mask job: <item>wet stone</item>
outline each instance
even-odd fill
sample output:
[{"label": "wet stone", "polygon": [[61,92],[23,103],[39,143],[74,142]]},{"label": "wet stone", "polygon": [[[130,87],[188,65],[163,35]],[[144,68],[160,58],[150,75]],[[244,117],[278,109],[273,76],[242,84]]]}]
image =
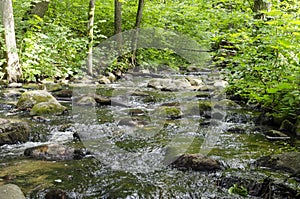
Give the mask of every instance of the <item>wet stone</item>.
[{"label": "wet stone", "polygon": [[200,154],[184,154],[180,156],[170,165],[180,170],[185,170],[204,171],[214,171],[219,170],[221,169],[221,165],[218,161],[211,158],[207,156]]},{"label": "wet stone", "polygon": [[7,185],[0,186],[0,199],[25,199],[25,197],[21,190],[17,185],[11,184],[5,184]]},{"label": "wet stone", "polygon": [[0,118],[0,146],[6,144],[14,144],[21,143],[25,142],[29,140],[30,133],[30,129],[28,123],[20,120],[10,119],[6,119]]},{"label": "wet stone", "polygon": [[300,159],[300,153],[298,152],[284,152],[286,153],[278,154],[274,154],[266,156],[260,158],[256,161],[256,165],[261,167],[265,167],[269,168],[273,170],[278,170],[294,173],[300,172],[300,163],[299,165]]},{"label": "wet stone", "polygon": [[42,145],[30,148],[28,148],[24,151],[24,155],[31,158],[36,159],[47,160],[52,161],[67,160],[80,159],[84,157],[85,156],[85,152],[79,149],[77,149],[70,147],[58,144],[50,144],[48,145]]}]

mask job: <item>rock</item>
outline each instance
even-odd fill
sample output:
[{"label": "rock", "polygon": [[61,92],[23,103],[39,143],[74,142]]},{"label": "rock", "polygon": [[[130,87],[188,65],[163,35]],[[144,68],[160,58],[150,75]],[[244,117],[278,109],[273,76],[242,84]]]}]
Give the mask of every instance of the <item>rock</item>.
[{"label": "rock", "polygon": [[68,89],[64,89],[62,90],[61,90],[53,92],[53,95],[59,98],[71,98],[73,94],[73,91]]},{"label": "rock", "polygon": [[95,99],[91,96],[84,96],[82,97],[76,101],[76,105],[83,106],[95,106],[97,103]]},{"label": "rock", "polygon": [[272,140],[287,140],[291,138],[287,135],[279,131],[275,130],[269,130],[264,133],[267,139]]},{"label": "rock", "polygon": [[221,164],[217,161],[207,156],[200,154],[184,154],[180,156],[177,159],[171,163],[171,167],[172,166],[180,170],[185,170],[204,171],[213,171],[220,170],[221,168]]},{"label": "rock", "polygon": [[184,114],[187,115],[201,116],[205,117],[210,118],[211,110],[212,110],[212,106],[211,102],[207,101],[199,100],[200,101],[192,102],[181,103],[181,105],[183,109]]},{"label": "rock", "polygon": [[198,91],[213,91],[214,89],[214,87],[209,85],[203,85],[205,86],[200,86],[198,89]]},{"label": "rock", "polygon": [[112,82],[109,80],[110,79],[105,76],[100,76],[98,82],[101,84],[109,84]]},{"label": "rock", "polygon": [[159,107],[155,110],[154,115],[158,116],[159,117],[171,119],[177,119],[181,118],[181,117],[183,114],[179,108],[175,107],[162,106],[160,107]]},{"label": "rock", "polygon": [[284,120],[281,124],[279,130],[285,132],[292,134],[294,134],[296,130],[296,129],[295,125],[288,120]]},{"label": "rock", "polygon": [[70,147],[65,146],[58,144],[50,144],[48,145],[42,145],[30,148],[25,149],[24,154],[26,156],[35,159],[39,159],[53,161],[67,160],[80,159],[84,157],[85,155],[84,151]]},{"label": "rock", "polygon": [[48,92],[44,90],[34,90],[32,91],[28,91],[23,93],[20,98],[17,104],[17,107],[22,110],[27,109],[31,109],[30,115],[35,115],[56,114],[62,114],[67,108],[63,106]]},{"label": "rock", "polygon": [[213,85],[215,86],[213,87],[224,88],[228,85],[228,82],[223,80],[216,80]]},{"label": "rock", "polygon": [[0,118],[0,146],[1,146],[5,144],[15,144],[25,142],[29,140],[30,133],[30,129],[28,123],[20,120],[10,119],[6,119]]},{"label": "rock", "polygon": [[[227,176],[223,176],[218,180],[217,185],[223,187],[227,189],[229,189],[235,185],[241,186],[247,189],[248,195],[249,195],[261,198],[297,198],[297,194],[298,194],[295,188],[292,188],[283,183],[279,183],[272,179],[268,177],[257,175],[257,173],[253,173],[250,177],[248,174],[248,176],[244,173],[232,174],[232,172]],[[238,175],[239,176],[234,176],[234,175]]]},{"label": "rock", "polygon": [[8,88],[21,88],[23,84],[21,83],[14,83],[16,82],[8,84]]},{"label": "rock", "polygon": [[280,170],[292,173],[296,173],[300,171],[300,163],[299,165],[300,159],[300,152],[284,152],[286,153],[278,154],[274,154],[262,157],[257,160],[255,164],[258,166],[265,167],[269,168],[273,170]]},{"label": "rock", "polygon": [[150,96],[150,94],[146,92],[140,91],[134,91],[129,94],[132,96],[136,96],[145,97]]},{"label": "rock", "polygon": [[190,76],[186,78],[190,83],[192,86],[199,86],[203,85],[203,81],[202,80],[195,77],[192,77]]},{"label": "rock", "polygon": [[0,186],[0,199],[25,199],[25,197],[21,190],[17,185],[11,184],[5,184],[7,185]]},{"label": "rock", "polygon": [[34,90],[32,91],[28,91],[23,93],[18,101],[17,106],[18,108],[23,110],[32,108],[35,104],[42,102],[57,101],[50,93],[44,90]]},{"label": "rock", "polygon": [[9,98],[14,99],[19,98],[24,90],[22,89],[14,88],[10,88],[5,90],[4,90],[3,94],[2,94],[4,98],[7,98],[5,99]]},{"label": "rock", "polygon": [[173,91],[184,90],[189,89],[189,90],[193,89],[192,85],[185,79],[169,79],[157,78],[153,78],[155,79],[151,79],[148,83],[148,87],[155,88],[153,89],[158,89],[164,91]]},{"label": "rock", "polygon": [[223,100],[216,102],[216,105],[215,103],[214,108],[224,110],[230,110],[239,109],[242,107],[235,102],[231,100],[227,99],[223,99]]},{"label": "rock", "polygon": [[128,114],[131,116],[141,116],[146,115],[147,111],[139,108],[133,108],[128,110]]},{"label": "rock", "polygon": [[55,101],[49,101],[47,102],[42,102],[35,104],[32,108],[30,112],[30,115],[42,115],[55,114],[57,115],[64,114],[62,113],[68,109],[66,107],[61,105],[59,102]]},{"label": "rock", "polygon": [[116,80],[117,78],[116,77],[113,73],[109,72],[107,73],[108,77],[107,77],[110,81],[111,82],[117,81]]},{"label": "rock", "polygon": [[104,97],[103,97],[99,95],[95,95],[94,98],[97,103],[97,104],[102,105],[111,105],[111,99]]},{"label": "rock", "polygon": [[68,198],[66,192],[65,192],[61,190],[49,190],[45,196],[45,199],[66,199]]}]

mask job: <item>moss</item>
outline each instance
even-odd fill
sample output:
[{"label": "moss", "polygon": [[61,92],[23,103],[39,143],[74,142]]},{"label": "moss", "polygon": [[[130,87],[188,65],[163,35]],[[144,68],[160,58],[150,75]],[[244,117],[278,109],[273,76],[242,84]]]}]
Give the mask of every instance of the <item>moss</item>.
[{"label": "moss", "polygon": [[49,101],[51,102],[43,102],[35,104],[32,108],[30,112],[30,115],[39,115],[56,114],[62,114],[67,108],[64,106],[63,106],[57,102],[53,101]]},{"label": "moss", "polygon": [[180,109],[176,107],[170,107],[162,106],[155,110],[155,115],[158,115],[156,116],[166,118],[173,119],[177,119],[181,117],[182,115],[182,113]]},{"label": "moss", "polygon": [[17,107],[20,109],[26,109],[31,108],[36,104],[41,102],[56,101],[56,100],[51,94],[44,90],[35,90],[33,91],[28,91],[23,93],[20,98],[17,104]]}]

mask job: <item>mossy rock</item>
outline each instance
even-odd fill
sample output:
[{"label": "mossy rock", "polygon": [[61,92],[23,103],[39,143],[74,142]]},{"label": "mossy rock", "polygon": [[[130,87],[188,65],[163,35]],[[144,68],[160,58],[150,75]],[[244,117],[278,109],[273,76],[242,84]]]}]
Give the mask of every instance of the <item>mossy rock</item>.
[{"label": "mossy rock", "polygon": [[58,115],[63,113],[67,108],[56,101],[49,101],[47,102],[42,102],[35,104],[32,108],[30,112],[30,115],[43,115],[54,114],[58,114]]},{"label": "mossy rock", "polygon": [[17,106],[20,109],[28,109],[32,108],[35,104],[42,102],[57,101],[50,93],[44,90],[34,90],[32,91],[28,91],[23,93],[18,101]]},{"label": "mossy rock", "polygon": [[76,103],[76,105],[81,106],[95,106],[97,103],[95,99],[93,98],[95,97],[89,96],[84,96],[80,98]]},{"label": "mossy rock", "polygon": [[28,123],[20,120],[10,119],[6,119],[0,118],[0,146],[7,144],[16,144],[21,142],[21,143],[25,142],[29,140],[30,133],[30,129]]},{"label": "mossy rock", "polygon": [[159,117],[161,117],[171,119],[176,119],[180,118],[183,114],[181,110],[177,107],[172,107],[162,106],[157,109],[156,109],[154,114],[158,116]]},{"label": "mossy rock", "polygon": [[182,103],[182,107],[183,105],[185,115],[197,115],[201,116],[208,115],[209,111],[210,113],[212,109],[212,103],[208,101],[199,101],[195,102],[190,102]]}]

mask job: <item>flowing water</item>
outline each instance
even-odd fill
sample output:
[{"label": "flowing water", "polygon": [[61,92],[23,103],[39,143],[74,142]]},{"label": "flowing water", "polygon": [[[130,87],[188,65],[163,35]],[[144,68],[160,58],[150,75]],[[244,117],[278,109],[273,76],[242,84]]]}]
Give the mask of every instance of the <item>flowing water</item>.
[{"label": "flowing water", "polygon": [[[21,118],[31,123],[32,133],[31,141],[20,144],[0,146],[0,168],[1,176],[8,175],[16,176],[7,181],[1,180],[0,184],[13,183],[21,187],[27,198],[44,198],[46,193],[50,189],[60,189],[65,191],[70,198],[236,198],[245,197],[229,194],[228,189],[218,185],[221,179],[228,177],[239,177],[255,180],[259,182],[269,176],[279,182],[295,188],[300,185],[293,181],[286,181],[288,174],[270,171],[253,166],[254,161],[261,156],[282,151],[299,150],[300,142],[280,141],[269,141],[259,132],[255,130],[253,121],[257,113],[241,108],[226,108],[215,105],[224,98],[222,91],[210,90],[201,92],[192,90],[172,91],[162,91],[147,87],[148,78],[138,76],[121,80],[114,84],[109,85],[73,87],[73,96],[85,93],[99,94],[113,99],[112,106],[105,105],[81,107],[66,101],[61,103],[69,107],[69,113],[61,116],[51,116],[40,119],[31,117],[26,113],[14,110],[14,98],[11,102],[1,101],[1,117]],[[23,156],[24,149],[31,147],[51,143],[67,144],[74,147],[85,148],[92,153],[81,160],[59,161],[46,161],[29,159]],[[183,153],[200,153],[205,154],[221,162],[224,170],[215,172],[180,171],[169,166],[176,156]],[[214,108],[203,113],[198,103],[212,103]],[[79,134],[81,141],[75,141],[72,136],[75,132]],[[181,78],[181,75],[173,75],[172,78]],[[214,112],[221,113],[222,117],[213,114]],[[239,129],[238,133],[229,129]],[[256,198],[249,195],[245,198]]]}]

